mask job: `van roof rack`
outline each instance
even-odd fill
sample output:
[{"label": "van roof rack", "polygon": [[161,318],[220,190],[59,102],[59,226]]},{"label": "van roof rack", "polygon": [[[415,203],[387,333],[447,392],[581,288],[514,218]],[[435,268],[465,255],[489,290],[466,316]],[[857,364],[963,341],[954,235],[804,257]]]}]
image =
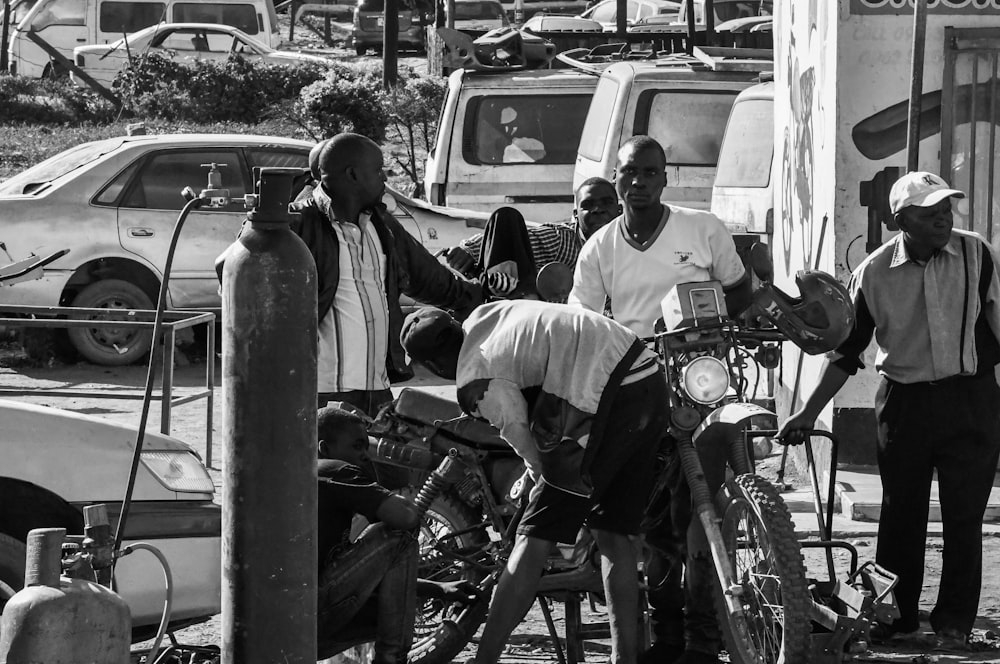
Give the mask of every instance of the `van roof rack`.
[{"label": "van roof rack", "polygon": [[664,51],[633,49],[629,43],[610,43],[591,48],[583,48],[571,49],[558,54],[554,57],[564,64],[579,70],[598,74],[610,64],[627,61],[653,61],[667,65],[689,66],[694,65],[699,67],[702,63],[691,56],[683,53],[672,53]]},{"label": "van roof rack", "polygon": [[440,27],[436,30],[443,43],[443,65],[447,68],[481,72],[505,72],[540,68],[546,66],[555,56],[555,46],[552,42],[532,33],[508,27],[496,28],[473,40],[469,35],[454,29]]}]

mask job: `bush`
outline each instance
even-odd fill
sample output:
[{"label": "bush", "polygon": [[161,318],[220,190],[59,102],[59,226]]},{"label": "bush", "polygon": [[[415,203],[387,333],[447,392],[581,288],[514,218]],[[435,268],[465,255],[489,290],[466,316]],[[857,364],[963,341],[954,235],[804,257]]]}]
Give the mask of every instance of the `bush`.
[{"label": "bush", "polygon": [[252,62],[234,53],[224,62],[197,61],[190,66],[179,64],[156,55],[151,55],[130,65],[119,76],[113,84],[131,113],[171,120],[185,120],[195,122],[238,122],[257,123],[267,118],[272,111],[284,101],[296,97],[301,89],[320,79],[324,73],[323,67],[309,64],[291,66],[278,64]]},{"label": "bush", "polygon": [[389,120],[387,133],[390,144],[398,148],[389,152],[394,161],[402,168],[413,184],[413,195],[420,198],[423,194],[422,175],[420,171],[424,156],[433,146],[439,112],[447,91],[447,80],[420,76],[411,71],[406,71],[395,89],[383,93],[383,105]]},{"label": "bush", "polygon": [[379,143],[384,142],[388,118],[381,92],[382,81],[379,70],[371,67],[355,67],[337,64],[328,71],[322,79],[302,89],[295,109],[317,136],[329,137],[341,132],[353,132],[366,136]]},{"label": "bush", "polygon": [[116,111],[112,104],[93,92],[75,86],[67,80],[37,80],[0,73],[0,123],[59,124],[85,122],[107,122],[113,119]]}]

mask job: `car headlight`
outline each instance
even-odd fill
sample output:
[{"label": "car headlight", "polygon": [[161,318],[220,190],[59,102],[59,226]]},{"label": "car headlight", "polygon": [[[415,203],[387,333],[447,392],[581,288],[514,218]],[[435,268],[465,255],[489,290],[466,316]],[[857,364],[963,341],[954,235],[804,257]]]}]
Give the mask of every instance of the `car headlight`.
[{"label": "car headlight", "polygon": [[708,405],[716,403],[724,397],[730,385],[730,377],[726,365],[719,359],[709,356],[701,356],[693,360],[684,367],[681,372],[681,384],[688,397],[699,404]]},{"label": "car headlight", "polygon": [[171,491],[195,493],[213,493],[215,488],[211,478],[196,456],[188,452],[180,450],[169,450],[165,451],[142,451],[141,456],[141,461],[150,473],[164,486]]}]

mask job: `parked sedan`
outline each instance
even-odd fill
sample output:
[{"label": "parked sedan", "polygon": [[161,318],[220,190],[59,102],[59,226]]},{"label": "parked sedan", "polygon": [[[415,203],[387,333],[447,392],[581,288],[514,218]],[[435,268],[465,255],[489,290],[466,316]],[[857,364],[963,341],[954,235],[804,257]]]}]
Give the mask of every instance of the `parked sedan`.
[{"label": "parked sedan", "polygon": [[[653,16],[671,16],[675,21],[682,4],[671,0],[627,0],[626,7],[627,11],[626,20],[627,25],[631,25],[645,18]],[[603,0],[580,15],[580,17],[592,20],[602,24],[605,31],[614,32],[617,28],[617,0]]]},{"label": "parked sedan", "polygon": [[[307,167],[310,142],[278,137],[214,134],[176,134],[117,137],[78,145],[0,183],[0,238],[11,256],[18,258],[69,249],[69,253],[46,267],[42,279],[21,284],[3,293],[6,304],[94,307],[112,309],[152,309],[160,287],[170,235],[184,202],[182,188],[206,189],[208,165],[216,163],[231,201],[221,206],[196,210],[188,216],[174,259],[168,293],[170,308],[219,311],[221,305],[213,260],[233,242],[246,215],[242,199],[251,189],[252,167]],[[400,222],[432,252],[453,246],[482,226],[488,214],[419,203],[388,186],[387,203]],[[85,359],[98,364],[129,364],[142,358],[150,347],[149,332],[125,328],[109,331],[78,327],[70,330],[70,341]]]},{"label": "parked sedan", "polygon": [[[91,45],[76,47],[73,52],[75,64],[102,85],[109,87],[119,72],[124,69],[130,60],[137,60],[151,54],[184,63],[200,60],[226,60],[232,53],[253,61],[291,65],[304,64],[329,65],[330,61],[322,57],[289,51],[280,51],[272,48],[234,27],[217,24],[193,23],[162,23],[144,29],[110,44]],[[71,73],[72,80],[79,86],[86,85],[77,74]]]},{"label": "parked sedan", "polygon": [[[71,535],[83,535],[83,507],[94,504],[106,503],[113,531],[116,526],[131,465],[137,428],[59,409],[0,400],[0,458],[4,459],[0,473],[0,610],[24,581],[27,532],[33,528],[62,527]],[[214,484],[197,454],[182,441],[147,430],[129,513],[122,542],[148,541],[165,555],[173,576],[172,628],[207,619],[221,610],[221,508],[213,502]],[[151,637],[162,616],[165,589],[162,570],[154,556],[141,552],[121,558],[116,567],[117,591],[130,606],[134,640]]]}]

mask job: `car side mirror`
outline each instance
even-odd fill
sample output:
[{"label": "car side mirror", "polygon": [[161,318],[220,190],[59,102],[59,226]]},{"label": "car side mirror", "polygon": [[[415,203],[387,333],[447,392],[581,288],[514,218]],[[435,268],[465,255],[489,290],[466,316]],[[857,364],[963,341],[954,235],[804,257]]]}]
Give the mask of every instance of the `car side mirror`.
[{"label": "car side mirror", "polygon": [[753,244],[750,249],[749,258],[749,264],[753,272],[759,280],[766,282],[771,280],[773,273],[773,268],[770,256],[768,245],[759,242]]}]

